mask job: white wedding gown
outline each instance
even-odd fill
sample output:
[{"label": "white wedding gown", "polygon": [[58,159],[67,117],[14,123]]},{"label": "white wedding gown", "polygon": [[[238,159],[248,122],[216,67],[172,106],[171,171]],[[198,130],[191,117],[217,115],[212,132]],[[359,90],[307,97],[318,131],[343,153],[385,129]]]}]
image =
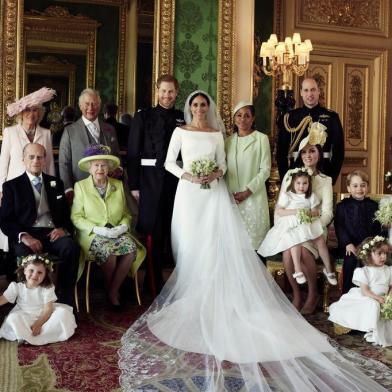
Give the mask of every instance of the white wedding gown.
[{"label": "white wedding gown", "polygon": [[[176,195],[172,224],[173,250],[177,265],[171,277],[148,311],[133,324],[123,337],[119,364],[121,371],[120,382],[124,391],[249,391],[280,391],[284,392],[331,391],[381,391],[386,390],[359,371],[332,347],[326,336],[310,325],[293,307],[268,273],[253,249],[236,206],[231,199],[223,179],[211,183],[211,189],[201,189],[199,185],[180,179]],[[223,137],[221,133],[197,132],[176,128],[171,140],[165,165],[166,169],[179,177],[190,168],[192,160],[206,157],[214,159],[222,170],[226,170]],[[177,166],[176,161],[180,150],[185,168]]]}]

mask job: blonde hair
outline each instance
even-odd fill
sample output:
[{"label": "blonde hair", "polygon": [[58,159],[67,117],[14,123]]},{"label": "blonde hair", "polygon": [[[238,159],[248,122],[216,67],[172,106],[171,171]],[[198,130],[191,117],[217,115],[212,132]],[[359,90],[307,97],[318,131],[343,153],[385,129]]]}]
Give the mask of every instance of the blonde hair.
[{"label": "blonde hair", "polygon": [[366,182],[369,186],[369,179],[368,174],[363,171],[359,170],[355,170],[348,174],[348,175],[346,179],[346,184],[348,187],[351,183],[352,178],[356,176],[360,177],[362,181]]},{"label": "blonde hair", "polygon": [[[39,117],[36,125],[38,125],[42,120],[45,114],[45,107],[44,109],[43,105],[35,105],[32,107],[37,107],[39,111]],[[23,110],[23,111],[17,114],[15,118],[16,123],[20,125],[22,124],[23,116],[23,112],[26,110]]]}]

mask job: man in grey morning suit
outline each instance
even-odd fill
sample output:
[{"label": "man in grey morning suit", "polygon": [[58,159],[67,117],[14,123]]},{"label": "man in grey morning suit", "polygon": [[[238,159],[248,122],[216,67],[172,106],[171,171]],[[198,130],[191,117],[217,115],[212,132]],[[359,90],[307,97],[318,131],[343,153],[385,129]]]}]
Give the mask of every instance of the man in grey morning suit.
[{"label": "man in grey morning suit", "polygon": [[71,203],[73,199],[73,189],[74,183],[87,177],[88,173],[83,172],[79,169],[78,164],[79,160],[83,157],[83,153],[87,146],[94,143],[100,143],[109,146],[113,155],[119,156],[119,147],[116,135],[115,130],[112,126],[98,119],[98,115],[101,107],[101,99],[98,92],[92,89],[84,89],[79,98],[79,106],[82,113],[82,117],[74,123],[65,128],[60,142],[59,153],[59,165],[60,177],[64,183],[67,200]]}]

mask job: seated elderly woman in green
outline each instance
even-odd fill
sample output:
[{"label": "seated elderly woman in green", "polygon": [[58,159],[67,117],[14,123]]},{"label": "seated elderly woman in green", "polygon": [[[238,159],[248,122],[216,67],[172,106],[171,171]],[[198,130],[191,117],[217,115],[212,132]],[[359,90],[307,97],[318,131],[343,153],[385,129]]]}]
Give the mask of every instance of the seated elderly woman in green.
[{"label": "seated elderly woman in green", "polygon": [[86,148],[83,158],[78,163],[80,169],[90,173],[89,177],[76,183],[74,191],[74,198],[71,211],[71,218],[76,230],[76,239],[81,247],[83,254],[81,260],[83,264],[85,260],[94,260],[101,268],[103,272],[109,301],[114,306],[119,306],[119,288],[131,269],[136,270],[142,262],[145,256],[145,249],[130,233],[131,217],[127,207],[124,189],[121,181],[108,176],[109,172],[117,168],[120,163],[118,158],[110,154],[110,148],[100,144],[93,144]]}]

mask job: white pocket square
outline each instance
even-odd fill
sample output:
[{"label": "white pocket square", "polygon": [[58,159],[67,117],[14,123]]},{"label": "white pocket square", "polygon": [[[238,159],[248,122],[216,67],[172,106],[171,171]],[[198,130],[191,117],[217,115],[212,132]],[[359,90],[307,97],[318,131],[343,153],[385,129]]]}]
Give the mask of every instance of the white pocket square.
[{"label": "white pocket square", "polygon": [[61,195],[59,195],[55,197],[57,198],[55,199],[60,199],[64,196]]}]

